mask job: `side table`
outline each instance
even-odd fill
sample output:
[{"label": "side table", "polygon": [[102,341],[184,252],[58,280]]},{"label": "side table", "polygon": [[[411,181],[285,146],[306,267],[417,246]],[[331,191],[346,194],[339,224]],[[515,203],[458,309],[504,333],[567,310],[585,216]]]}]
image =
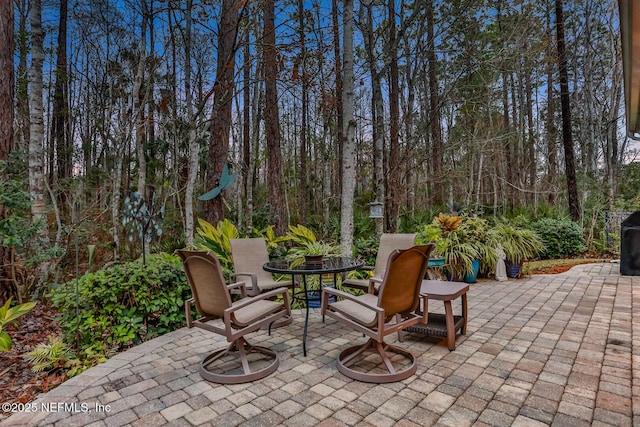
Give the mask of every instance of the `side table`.
[{"label": "side table", "polygon": [[[437,280],[423,280],[420,291],[421,295],[425,296],[429,299],[440,300],[444,302],[445,314],[433,313],[429,313],[426,300],[424,309],[428,314],[428,322],[424,324],[420,323],[405,329],[409,332],[421,333],[430,336],[447,337],[448,350],[455,350],[456,331],[460,330],[461,335],[466,333],[467,317],[467,292],[469,288],[468,284],[460,282],[453,282]],[[462,309],[460,315],[454,315],[451,302],[459,297],[462,297]]]}]

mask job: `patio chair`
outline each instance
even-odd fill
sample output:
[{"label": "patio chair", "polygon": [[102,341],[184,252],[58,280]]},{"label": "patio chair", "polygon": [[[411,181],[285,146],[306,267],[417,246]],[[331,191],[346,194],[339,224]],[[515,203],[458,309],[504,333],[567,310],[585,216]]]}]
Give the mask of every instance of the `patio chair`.
[{"label": "patio chair", "polygon": [[[189,329],[194,326],[225,336],[230,345],[225,349],[214,351],[203,358],[199,371],[202,378],[212,382],[226,384],[235,384],[253,381],[263,378],[275,371],[279,365],[278,354],[268,348],[250,345],[246,339],[246,335],[285,317],[290,317],[289,295],[286,288],[277,288],[253,297],[246,297],[243,281],[226,285],[219,261],[216,256],[209,252],[195,251],[176,251],[182,260],[193,297],[185,302],[185,312]],[[239,301],[232,302],[230,289],[238,289],[243,297]],[[191,306],[193,302],[201,318],[192,322],[191,315]],[[283,302],[269,300],[283,294]]]},{"label": "patio chair", "polygon": [[410,248],[415,245],[416,234],[390,233],[383,233],[381,236],[375,263],[375,266],[364,266],[363,270],[373,270],[373,277],[366,279],[346,279],[342,281],[342,286],[359,289],[371,293],[376,293],[382,281],[389,256],[395,250],[401,250]]},{"label": "patio chair", "polygon": [[230,239],[231,251],[234,268],[234,272],[231,276],[232,279],[237,279],[244,276],[248,278],[246,285],[246,290],[249,295],[257,295],[262,292],[275,288],[284,287],[291,288],[295,285],[293,281],[277,281],[273,278],[272,274],[267,272],[263,269],[263,265],[269,261],[269,257],[266,242],[263,238],[245,238],[241,239]]},{"label": "patio chair", "polygon": [[[417,361],[409,351],[384,343],[384,337],[421,322],[427,323],[427,314],[418,315],[415,312],[419,304],[419,295],[421,284],[426,272],[430,252],[434,249],[433,243],[393,252],[389,257],[386,273],[377,296],[370,293],[359,296],[355,296],[342,291],[330,288],[323,289],[322,306],[322,314],[328,316],[349,327],[370,337],[366,344],[349,347],[340,354],[337,361],[337,370],[349,378],[360,381],[376,383],[386,383],[404,380],[415,373],[417,369]],[[330,303],[329,298],[332,294],[341,298],[336,302]],[[425,295],[423,303],[427,303]],[[361,364],[361,369],[355,369]]]}]

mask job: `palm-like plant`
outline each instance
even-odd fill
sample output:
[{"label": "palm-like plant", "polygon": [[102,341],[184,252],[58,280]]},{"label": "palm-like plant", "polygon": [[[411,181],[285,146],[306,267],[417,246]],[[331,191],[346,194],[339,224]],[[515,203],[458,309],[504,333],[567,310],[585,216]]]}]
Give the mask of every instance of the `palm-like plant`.
[{"label": "palm-like plant", "polygon": [[452,232],[439,238],[436,243],[436,247],[440,255],[446,259],[447,263],[447,268],[453,276],[460,279],[473,271],[472,262],[478,258],[478,252],[472,244],[463,240],[462,236],[456,232]]},{"label": "palm-like plant", "polygon": [[233,263],[231,253],[230,239],[234,239],[239,237],[239,232],[235,225],[226,219],[220,222],[215,226],[204,220],[199,218],[198,220],[199,226],[196,231],[195,244],[198,249],[213,252],[219,259],[226,275],[233,271]]},{"label": "palm-like plant", "polygon": [[337,256],[341,255],[341,247],[337,245],[317,240],[314,232],[303,225],[291,226],[290,224],[289,231],[286,236],[292,241],[298,245],[291,248],[286,257],[291,260],[293,264],[299,264],[304,261],[304,257],[309,255],[316,256]]},{"label": "palm-like plant", "polygon": [[535,257],[544,247],[543,243],[534,231],[524,228],[520,228],[504,223],[500,223],[490,230],[489,237],[495,241],[501,243],[505,253],[508,262],[514,264],[520,264],[527,260]]},{"label": "palm-like plant", "polygon": [[471,244],[477,252],[477,258],[480,263],[480,270],[485,273],[489,272],[494,270],[498,259],[498,255],[496,250],[497,244],[489,235],[489,225],[486,219],[476,216],[463,216],[462,222],[459,228],[460,233],[466,242]]}]

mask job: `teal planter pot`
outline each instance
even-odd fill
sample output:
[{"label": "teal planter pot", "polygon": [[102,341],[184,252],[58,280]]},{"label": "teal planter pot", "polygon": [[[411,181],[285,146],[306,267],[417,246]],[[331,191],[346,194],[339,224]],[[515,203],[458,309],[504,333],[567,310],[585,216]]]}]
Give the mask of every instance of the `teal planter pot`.
[{"label": "teal planter pot", "polygon": [[445,262],[445,258],[441,257],[442,258],[430,258],[428,261],[428,267],[439,267],[444,266]]},{"label": "teal planter pot", "polygon": [[479,260],[473,260],[472,263],[472,272],[464,276],[463,280],[467,283],[475,283],[479,272],[480,265]]}]

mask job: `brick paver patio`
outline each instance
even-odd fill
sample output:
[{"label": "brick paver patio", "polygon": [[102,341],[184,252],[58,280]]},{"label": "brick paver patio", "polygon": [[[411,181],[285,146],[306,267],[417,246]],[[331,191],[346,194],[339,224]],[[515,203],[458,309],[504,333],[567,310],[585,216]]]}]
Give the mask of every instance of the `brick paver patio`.
[{"label": "brick paver patio", "polygon": [[[307,358],[302,356],[301,340],[303,313],[296,312],[293,324],[274,330],[271,337],[261,331],[250,336],[251,341],[277,349],[282,360],[278,371],[265,379],[248,384],[224,386],[203,381],[197,372],[201,355],[225,345],[220,337],[198,329],[181,329],[126,351],[72,379],[38,398],[33,407],[39,412],[14,414],[1,425],[110,426],[210,425],[215,426],[425,426],[535,426],[640,425],[640,361],[638,354],[640,330],[640,292],[633,289],[640,284],[640,277],[620,276],[618,264],[585,264],[559,275],[538,275],[525,279],[504,282],[482,281],[470,286],[469,297],[469,319],[467,335],[458,339],[456,351],[449,352],[444,343],[407,333],[402,344],[420,358],[417,374],[403,382],[381,385],[354,382],[336,371],[335,362],[338,353],[350,343],[364,340],[361,334],[346,331],[329,318],[324,325],[317,310],[311,315]],[[437,300],[429,308],[439,308]]]}]

